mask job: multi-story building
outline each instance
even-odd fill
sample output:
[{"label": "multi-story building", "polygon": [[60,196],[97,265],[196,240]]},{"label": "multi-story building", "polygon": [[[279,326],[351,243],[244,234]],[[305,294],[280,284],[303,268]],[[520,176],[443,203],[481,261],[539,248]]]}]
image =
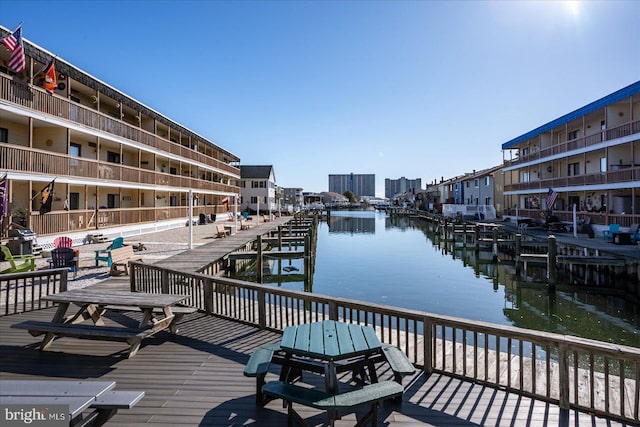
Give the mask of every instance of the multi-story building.
[{"label": "multi-story building", "polygon": [[[54,62],[57,84],[50,95],[43,87],[45,80],[40,72],[55,55],[24,39],[26,69],[18,74],[6,67],[11,53],[0,45],[0,91],[0,178],[6,175],[8,182],[8,210],[2,221],[2,237],[7,237],[7,232],[13,223],[30,228],[40,236],[51,236],[73,233],[77,234],[111,229],[184,226],[191,206],[196,217],[200,214],[212,215],[226,210],[223,199],[233,199],[240,194],[236,183],[240,176],[239,157],[59,57]],[[54,184],[51,211],[39,213],[42,198],[40,193],[52,180]],[[0,26],[0,38],[10,33]]]},{"label": "multi-story building", "polygon": [[343,194],[349,190],[357,197],[370,196],[375,196],[375,174],[355,174],[352,173],[348,174],[329,174],[329,192],[333,192]]},{"label": "multi-story building", "polygon": [[402,177],[398,179],[393,179],[385,178],[385,197],[390,199],[396,195],[406,193],[411,193],[415,194],[419,190],[421,189],[421,178],[409,179]]},{"label": "multi-story building", "polygon": [[284,207],[295,209],[301,208],[304,204],[303,188],[297,187],[289,187],[287,188],[283,188],[283,201]]},{"label": "multi-story building", "polygon": [[[639,81],[530,131],[503,144],[504,198],[505,213],[513,215],[519,209],[518,215],[543,220],[550,208],[561,220],[572,221],[574,205],[581,219],[589,218],[592,224],[606,225],[616,223],[626,227],[634,223],[640,223],[640,85]],[[550,195],[556,196],[554,206],[548,206],[547,200]]]},{"label": "multi-story building", "polygon": [[239,183],[241,191],[241,210],[262,213],[266,212],[271,213],[278,210],[276,202],[276,184],[274,170],[272,165],[261,165],[259,166],[241,166],[240,171],[241,179]]}]

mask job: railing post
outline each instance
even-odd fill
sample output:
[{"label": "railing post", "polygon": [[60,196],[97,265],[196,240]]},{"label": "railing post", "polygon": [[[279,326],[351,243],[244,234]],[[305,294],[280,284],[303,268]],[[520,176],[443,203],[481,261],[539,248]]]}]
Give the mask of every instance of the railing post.
[{"label": "railing post", "polygon": [[260,330],[264,330],[266,327],[266,292],[263,290],[258,290],[258,325]]},{"label": "railing post", "polygon": [[161,293],[169,294],[169,274],[168,270],[164,269],[162,270],[161,279]]},{"label": "railing post", "polygon": [[424,325],[424,332],[423,353],[424,351],[423,371],[429,376],[433,371],[433,350],[432,346],[433,338],[433,323],[429,317],[425,317],[423,321]]},{"label": "railing post", "polygon": [[213,314],[213,286],[214,284],[212,278],[206,278],[203,282],[203,288],[204,308],[207,313]]},{"label": "railing post", "polygon": [[569,386],[569,381],[570,375],[569,376],[568,350],[568,345],[564,342],[560,342],[558,347],[559,369],[559,405],[561,409],[570,409],[569,394],[570,393]]},{"label": "railing post", "polygon": [[336,302],[335,301],[331,301],[330,303],[329,301],[329,320],[339,320],[338,317],[338,307]]}]

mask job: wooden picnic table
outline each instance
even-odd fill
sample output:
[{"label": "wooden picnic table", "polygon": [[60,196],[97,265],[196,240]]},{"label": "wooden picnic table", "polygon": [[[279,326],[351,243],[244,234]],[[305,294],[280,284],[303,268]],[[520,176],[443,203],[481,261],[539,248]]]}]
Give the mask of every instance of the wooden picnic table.
[{"label": "wooden picnic table", "polygon": [[[11,326],[16,328],[27,329],[34,336],[45,334],[40,347],[43,351],[48,348],[56,336],[67,336],[79,338],[118,341],[125,341],[130,344],[129,357],[133,357],[138,350],[142,339],[168,328],[172,334],[177,333],[177,319],[171,307],[189,297],[185,295],[162,294],[135,292],[126,292],[85,288],[44,296],[42,300],[58,303],[58,307],[50,323],[32,321],[22,322]],[[137,327],[108,327],[104,325],[103,314],[112,307],[123,309],[140,310],[143,314],[142,319]],[[72,304],[80,306],[75,314],[67,315],[67,311]],[[82,324],[87,319],[92,319],[93,324]]]},{"label": "wooden picnic table", "polygon": [[[0,404],[6,407],[9,412],[22,410],[39,416],[46,417],[46,421],[60,420],[66,420],[66,425],[86,425],[101,426],[114,416],[118,409],[130,408],[139,402],[146,393],[139,391],[113,391],[116,385],[113,381],[21,380],[0,380]],[[93,409],[88,415],[83,415],[88,409]],[[9,416],[6,412],[1,415]]]}]

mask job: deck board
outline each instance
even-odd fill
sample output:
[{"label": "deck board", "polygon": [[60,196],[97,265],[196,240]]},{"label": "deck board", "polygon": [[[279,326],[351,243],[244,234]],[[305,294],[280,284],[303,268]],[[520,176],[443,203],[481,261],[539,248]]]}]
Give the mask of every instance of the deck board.
[{"label": "deck board", "polygon": [[[225,426],[252,425],[269,427],[286,425],[286,412],[280,401],[274,401],[261,408],[255,405],[255,379],[243,376],[244,366],[254,348],[280,340],[280,334],[200,313],[188,314],[181,323],[179,336],[173,337],[164,331],[145,341],[135,358],[126,359],[128,346],[118,342],[89,341],[70,338],[58,338],[47,352],[38,351],[39,338],[30,336],[26,331],[10,328],[11,324],[26,320],[51,320],[54,308],[0,317],[0,379],[71,379],[116,381],[118,389],[143,390],[147,394],[133,409],[119,411],[110,424],[120,426]],[[398,427],[414,426],[527,425],[621,426],[625,424],[570,410],[561,421],[561,412],[557,406],[511,393],[437,374],[427,377],[419,372],[403,381],[406,391],[402,404],[390,404],[380,409],[380,424]],[[107,324],[136,324],[141,314],[109,312]],[[314,409],[298,407],[300,413],[313,426],[326,425],[326,415]],[[345,414],[335,426],[352,426],[356,420],[356,414]],[[305,374],[305,381],[320,386],[323,380],[315,374]],[[379,369],[381,380],[393,378],[389,369]],[[273,366],[266,380],[277,380],[278,368]],[[343,382],[348,380],[349,372],[339,376]]]}]

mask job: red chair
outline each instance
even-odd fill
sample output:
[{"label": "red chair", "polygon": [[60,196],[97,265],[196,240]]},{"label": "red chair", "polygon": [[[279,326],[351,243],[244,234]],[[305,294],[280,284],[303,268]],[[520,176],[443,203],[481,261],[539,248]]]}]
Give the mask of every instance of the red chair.
[{"label": "red chair", "polygon": [[72,239],[68,237],[58,237],[54,239],[54,247],[56,248],[60,248],[64,247],[68,248],[72,248]]}]

